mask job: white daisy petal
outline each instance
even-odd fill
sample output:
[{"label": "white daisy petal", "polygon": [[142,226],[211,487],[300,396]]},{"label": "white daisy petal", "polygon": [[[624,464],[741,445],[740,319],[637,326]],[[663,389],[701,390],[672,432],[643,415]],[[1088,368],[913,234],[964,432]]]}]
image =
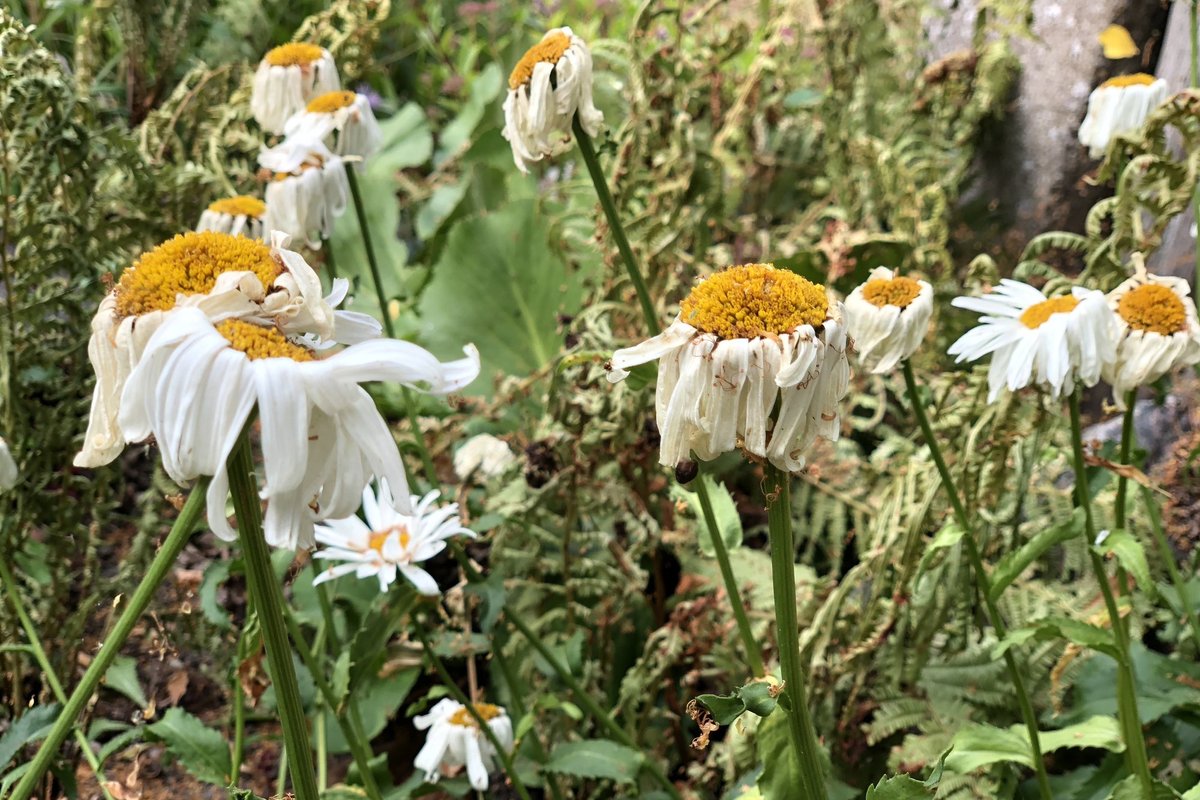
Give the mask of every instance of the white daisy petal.
[{"label": "white daisy petal", "polygon": [[1112,138],[1119,134],[1135,131],[1141,127],[1153,111],[1168,98],[1167,81],[1142,73],[1119,76],[1103,83],[1092,92],[1089,98],[1087,113],[1079,129],[1078,136],[1080,143],[1089,148],[1089,156],[1095,159],[1103,157]]},{"label": "white daisy petal", "polygon": [[251,111],[257,122],[269,133],[277,134],[283,132],[287,120],[294,114],[303,110],[308,102],[317,96],[339,89],[340,83],[334,60],[328,50],[313,44],[303,43],[292,43],[272,49],[264,57],[256,71],[251,98]]},{"label": "white daisy petal", "polygon": [[1114,315],[1115,356],[1112,362],[1104,366],[1103,378],[1113,386],[1113,396],[1118,407],[1124,409],[1126,397],[1130,391],[1153,382],[1177,368],[1200,363],[1200,325],[1187,281],[1179,278],[1151,275],[1141,270],[1107,295],[1107,303]]},{"label": "white daisy petal", "polygon": [[[426,742],[414,760],[414,768],[424,773],[426,781],[436,782],[444,772],[453,773],[465,767],[472,787],[481,792],[487,790],[491,770],[496,756],[495,748],[466,707],[452,700],[442,699],[428,713],[413,718],[414,726],[419,730],[428,730]],[[474,703],[474,708],[506,751],[512,751],[512,724],[504,708],[486,703]]]}]

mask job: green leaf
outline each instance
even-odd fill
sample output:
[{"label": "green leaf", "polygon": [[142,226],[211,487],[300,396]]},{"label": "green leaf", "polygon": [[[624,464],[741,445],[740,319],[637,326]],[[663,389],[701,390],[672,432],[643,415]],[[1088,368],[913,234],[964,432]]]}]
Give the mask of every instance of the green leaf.
[{"label": "green leaf", "polygon": [[696,699],[708,709],[717,723],[723,726],[727,726],[743,713],[747,711],[763,717],[770,715],[777,705],[777,700],[771,696],[771,685],[765,681],[752,681],[726,696],[709,694],[700,695]]},{"label": "green leaf", "polygon": [[59,707],[57,703],[38,705],[28,710],[8,728],[0,739],[0,769],[6,767],[13,757],[23,746],[40,740],[47,735],[59,713]]},{"label": "green leaf", "polygon": [[335,662],[329,686],[332,692],[335,704],[340,707],[349,690],[351,655],[349,650],[343,649]]},{"label": "green leaf", "polygon": [[[480,628],[484,633],[490,633],[504,606],[506,597],[506,591],[501,574],[497,572],[491,572],[485,580],[477,581],[468,584],[465,591],[480,598],[483,605],[483,610],[479,620]],[[475,526],[475,530],[479,531],[479,526]]]},{"label": "green leaf", "polygon": [[566,743],[555,747],[543,768],[545,771],[585,778],[614,780],[619,783],[631,783],[635,780],[643,758],[639,751],[609,740],[586,740]]},{"label": "green leaf", "polygon": [[[1006,729],[985,725],[970,725],[959,730],[953,740],[953,749],[946,759],[946,766],[954,772],[967,773],[984,766],[999,762],[1011,762],[1033,768],[1028,732],[1023,725],[1014,725]],[[1043,755],[1068,747],[1100,748],[1115,752],[1123,752],[1124,746],[1119,725],[1115,718],[1097,715],[1075,725],[1052,731],[1039,731],[1039,744]]]},{"label": "green leaf", "polygon": [[370,172],[391,177],[397,170],[418,166],[428,161],[433,151],[433,138],[426,116],[418,104],[409,102],[394,115],[379,123],[383,136],[380,149],[370,160]]},{"label": "green leaf", "polygon": [[451,155],[467,142],[493,101],[499,96],[503,83],[503,76],[499,65],[493,62],[483,69],[470,85],[469,96],[456,117],[443,127],[439,139],[439,145],[435,164],[439,164]]},{"label": "green leaf", "polygon": [[797,786],[802,786],[798,763],[791,745],[786,715],[781,713],[768,716],[758,726],[755,736],[758,760],[764,767],[756,785],[765,800],[794,800]]},{"label": "green leaf", "polygon": [[923,800],[934,797],[935,791],[925,786],[925,784],[908,776],[902,775],[888,778],[867,789],[866,800]]},{"label": "green leaf", "polygon": [[230,781],[232,768],[228,746],[222,734],[204,725],[201,720],[177,707],[167,709],[162,719],[146,728],[147,732],[164,742],[169,750],[192,776],[201,781],[226,786]]},{"label": "green leaf", "polygon": [[1141,543],[1126,529],[1111,530],[1093,550],[1102,556],[1110,554],[1115,555],[1119,564],[1133,576],[1138,586],[1145,592],[1152,594],[1156,591],[1145,552]]},{"label": "green leaf", "polygon": [[415,227],[417,235],[420,239],[425,240],[432,238],[438,231],[447,218],[455,211],[465,194],[469,185],[467,181],[461,181],[454,184],[439,186],[434,190],[429,198],[422,206],[416,217]]},{"label": "green leaf", "polygon": [[[1080,723],[1052,731],[1039,731],[1039,741],[1043,754],[1067,747],[1100,748],[1115,752],[1122,752],[1125,748],[1119,724],[1115,717],[1096,715]],[[1027,741],[1027,734],[1021,726],[1020,731]]]},{"label": "green leaf", "polygon": [[[1132,642],[1131,655],[1137,680],[1138,711],[1142,724],[1149,724],[1178,708],[1200,709],[1200,690],[1195,688],[1200,678],[1200,665],[1154,653],[1138,642]],[[1113,688],[1117,684],[1116,663],[1107,659],[1089,659],[1081,668],[1074,683],[1072,694],[1075,703],[1059,718],[1068,723],[1083,720],[1094,715],[1116,716],[1116,694]]]},{"label": "green leaf", "polygon": [[135,660],[129,656],[119,655],[114,658],[112,663],[105,675],[104,685],[118,692],[131,700],[141,709],[145,709],[149,704],[138,677]]},{"label": "green leaf", "polygon": [[[408,259],[408,249],[396,234],[399,227],[399,204],[395,196],[396,186],[392,172],[372,159],[366,171],[356,175],[386,298],[390,299],[407,294],[404,269]],[[379,316],[378,304],[374,294],[371,273],[356,214],[352,210],[337,220],[330,244],[339,275],[352,280],[353,289],[346,305],[352,310]]]},{"label": "green leaf", "polygon": [[1053,547],[1082,535],[1084,528],[1084,517],[1082,509],[1076,509],[1068,520],[1040,531],[1019,548],[1006,554],[1000,561],[991,576],[991,584],[990,597],[994,600],[1027,568]]},{"label": "green leaf", "polygon": [[210,563],[204,572],[199,592],[200,607],[205,619],[218,628],[224,630],[232,630],[232,624],[228,611],[222,607],[217,598],[219,587],[229,578],[231,562],[227,559],[219,559]]},{"label": "green leaf", "polygon": [[[696,479],[704,484],[707,489],[713,512],[721,537],[727,551],[732,551],[742,546],[743,536],[741,520],[732,497],[725,485],[717,481],[709,474],[702,472]],[[686,502],[694,518],[700,551],[710,558],[714,558],[716,553],[699,498],[699,494],[676,483],[670,489],[672,497]]]},{"label": "green leaf", "polygon": [[[1152,782],[1150,797],[1145,797],[1137,775],[1131,775],[1126,778],[1116,785],[1107,800],[1180,800],[1181,795],[1169,786],[1156,780]],[[1190,795],[1194,790],[1189,790]]]},{"label": "green leaf", "polygon": [[1010,648],[1024,643],[1032,639],[1042,640],[1056,638],[1065,639],[1075,644],[1107,654],[1115,659],[1120,657],[1110,630],[1065,617],[1048,617],[1032,625],[1011,631],[992,649],[992,658],[1000,658]]},{"label": "green leaf", "polygon": [[[357,700],[367,738],[372,739],[380,734],[409,694],[421,671],[418,666],[398,671],[384,678],[375,678],[361,685],[353,686],[354,696]],[[328,749],[332,753],[347,753],[350,749],[331,710],[325,709],[325,725]]]}]

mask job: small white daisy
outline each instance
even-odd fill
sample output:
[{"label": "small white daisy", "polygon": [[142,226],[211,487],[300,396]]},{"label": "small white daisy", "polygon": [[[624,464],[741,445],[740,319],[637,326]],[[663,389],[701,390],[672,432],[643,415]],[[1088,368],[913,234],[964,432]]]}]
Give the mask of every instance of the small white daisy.
[{"label": "small white daisy", "polygon": [[515,164],[523,172],[528,172],[528,164],[562,152],[570,147],[572,120],[577,112],[582,128],[591,136],[598,135],[604,116],[594,105],[592,97],[592,57],[586,43],[568,27],[549,30],[539,43],[527,51],[510,74],[508,91],[504,104],[505,124],[502,134],[510,143]]},{"label": "small white daisy", "polygon": [[390,491],[382,481],[377,496],[367,487],[362,494],[362,511],[366,518],[365,522],[357,516],[327,520],[315,528],[315,540],[326,547],[314,553],[314,558],[344,562],[321,571],[314,585],[354,572],[359,579],[375,576],[383,592],[395,581],[397,570],[424,595],[436,595],[439,589],[433,578],[417,565],[441,552],[446,547],[446,540],[455,535],[476,536],[461,524],[457,503],[434,507],[440,493],[433,491],[422,497],[413,496],[411,514],[396,510]]},{"label": "small white daisy", "polygon": [[17,484],[18,477],[18,468],[12,456],[9,448],[5,439],[0,436],[0,491],[10,489]]},{"label": "small white daisy", "polygon": [[1144,73],[1114,77],[1104,82],[1092,92],[1089,98],[1087,113],[1078,133],[1079,142],[1089,148],[1089,155],[1096,159],[1103,157],[1110,141],[1115,135],[1139,129],[1154,110],[1168,98],[1168,90],[1166,81]]},{"label": "small white daisy", "polygon": [[266,211],[266,204],[261,200],[252,196],[240,195],[215,201],[208,206],[201,216],[196,228],[197,232],[213,231],[235,235],[242,235],[254,239],[262,240],[264,231],[262,221]]},{"label": "small white daisy", "polygon": [[1179,278],[1153,275],[1141,271],[1109,293],[1107,300],[1116,318],[1116,359],[1104,371],[1103,378],[1112,385],[1114,398],[1118,406],[1123,409],[1125,397],[1130,390],[1152,383],[1175,368],[1200,363],[1200,325],[1187,281]]},{"label": "small white daisy", "polygon": [[454,455],[453,464],[455,473],[460,479],[465,481],[477,472],[485,479],[501,475],[516,458],[506,442],[489,434],[479,434],[467,440]]},{"label": "small white daisy", "polygon": [[908,359],[918,348],[926,335],[933,308],[933,290],[928,282],[898,275],[883,266],[872,271],[867,282],[855,288],[845,302],[846,325],[863,366],[876,375],[892,371],[901,361]]},{"label": "small white daisy", "polygon": [[[426,781],[438,782],[444,768],[452,772],[465,765],[471,787],[481,792],[488,787],[489,773],[494,767],[497,756],[494,746],[482,732],[465,706],[451,699],[442,699],[426,714],[414,717],[413,722],[417,730],[428,730],[426,742],[414,760],[414,767],[424,772]],[[511,722],[504,708],[486,703],[475,703],[474,708],[506,751],[511,751],[513,744],[513,731]]]},{"label": "small white daisy", "polygon": [[957,363],[976,360],[991,353],[992,359],[989,371],[989,402],[995,401],[1005,387],[1013,392],[1034,383],[1046,388],[1055,399],[1073,391],[1076,383],[1091,387],[1097,383],[1105,366],[1111,364],[1115,357],[1114,325],[1113,315],[1102,292],[1075,286],[1070,294],[1048,299],[1040,290],[1019,281],[1004,278],[997,287],[983,297],[957,297],[951,305],[982,314],[980,324],[968,331],[949,348]]},{"label": "small white daisy", "polygon": [[284,127],[285,140],[272,150],[288,148],[291,142],[324,141],[337,155],[368,158],[379,149],[383,136],[367,96],[346,90],[338,90],[319,95],[309,102],[304,110],[290,117]]},{"label": "small white daisy", "polygon": [[287,148],[262,151],[259,164],[275,173],[265,189],[267,208],[264,223],[265,229],[282,231],[314,248],[319,247],[321,238],[328,239],[332,234],[336,219],[344,213],[348,205],[349,187],[341,157],[334,154],[318,139],[306,140],[292,139]]},{"label": "small white daisy", "polygon": [[258,124],[269,133],[277,134],[282,132],[287,121],[292,115],[304,110],[307,103],[317,96],[340,88],[340,81],[332,55],[325,48],[309,43],[290,43],[272,49],[262,59],[256,71],[251,98],[251,111]]}]

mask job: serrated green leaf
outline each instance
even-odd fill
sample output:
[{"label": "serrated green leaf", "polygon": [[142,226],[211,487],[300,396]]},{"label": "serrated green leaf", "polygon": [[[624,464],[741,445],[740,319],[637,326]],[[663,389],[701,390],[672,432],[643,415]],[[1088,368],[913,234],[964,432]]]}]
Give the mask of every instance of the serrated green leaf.
[{"label": "serrated green leaf", "polygon": [[[741,547],[743,540],[741,520],[732,497],[725,485],[717,481],[709,474],[701,472],[695,480],[705,485],[712,506],[712,510],[726,550],[731,551]],[[693,517],[699,547],[702,553],[710,558],[715,558],[716,554],[707,522],[703,512],[698,493],[676,483],[671,486],[671,496],[686,502]]]},{"label": "serrated green leaf", "polygon": [[46,736],[58,715],[59,707],[57,703],[35,706],[28,710],[17,719],[0,738],[0,769],[6,767],[16,753],[27,744],[38,741]]},{"label": "serrated green leaf", "polygon": [[230,781],[232,766],[227,742],[222,734],[208,727],[196,717],[177,707],[169,708],[161,720],[146,727],[147,732],[165,743],[167,748],[193,777],[204,782],[226,786]]},{"label": "serrated green leaf", "polygon": [[867,789],[866,800],[923,800],[934,797],[935,792],[923,783],[905,775],[901,775],[888,778]]},{"label": "serrated green leaf", "polygon": [[1082,535],[1084,528],[1084,518],[1082,509],[1076,509],[1068,520],[1040,531],[1019,548],[1006,554],[997,565],[991,576],[991,584],[990,597],[994,600],[1027,568],[1053,547]]},{"label": "serrated green leaf", "polygon": [[999,658],[1009,649],[1022,644],[1032,639],[1044,640],[1054,638],[1062,638],[1075,644],[1107,654],[1115,659],[1120,657],[1109,630],[1076,620],[1064,617],[1048,617],[1032,625],[1010,631],[992,650],[992,658]]},{"label": "serrated green leaf", "polygon": [[1112,554],[1126,571],[1131,574],[1142,591],[1152,595],[1156,590],[1145,551],[1141,543],[1127,530],[1111,530],[1094,549],[1101,556]]},{"label": "serrated green leaf", "polygon": [[771,685],[764,681],[753,681],[736,689],[729,695],[704,694],[697,697],[697,701],[705,706],[713,716],[714,721],[723,726],[727,726],[743,713],[747,711],[763,717],[770,715],[777,705],[777,700],[771,693]]},{"label": "serrated green leaf", "polygon": [[[946,758],[946,766],[953,771],[965,774],[984,766],[999,762],[1011,762],[1033,768],[1028,732],[1023,725],[1014,725],[1006,729],[983,725],[971,725],[959,730],[953,740],[953,750]],[[1097,715],[1077,724],[1051,731],[1039,731],[1039,744],[1043,755],[1069,747],[1098,748],[1121,753],[1125,748],[1118,721],[1112,717]]]},{"label": "serrated green leaf", "polygon": [[619,783],[633,783],[644,758],[639,751],[609,740],[598,739],[571,742],[555,747],[543,768],[545,771],[585,778],[614,780]]},{"label": "serrated green leaf", "polygon": [[105,686],[127,697],[137,705],[139,709],[145,709],[149,704],[137,673],[136,662],[133,658],[123,655],[119,655],[114,658],[112,663],[105,675],[104,682]]}]

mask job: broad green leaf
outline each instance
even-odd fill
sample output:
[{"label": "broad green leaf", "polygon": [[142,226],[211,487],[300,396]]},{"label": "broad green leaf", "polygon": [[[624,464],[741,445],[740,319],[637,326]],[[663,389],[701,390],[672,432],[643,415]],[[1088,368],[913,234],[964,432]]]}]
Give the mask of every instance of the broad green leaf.
[{"label": "broad green leaf", "polygon": [[[386,299],[390,300],[407,294],[406,271],[409,250],[396,234],[399,227],[399,204],[396,198],[396,184],[392,173],[373,160],[365,172],[356,174]],[[338,276],[352,279],[351,296],[342,307],[379,317],[380,313],[361,231],[355,211],[352,207],[336,223],[330,245]]]},{"label": "broad green leaf", "polygon": [[566,743],[554,748],[543,768],[545,771],[570,775],[583,778],[606,779],[622,783],[631,783],[635,780],[643,758],[639,751],[609,740],[585,740]]},{"label": "broad green leaf", "polygon": [[1196,786],[1183,793],[1181,797],[1184,800],[1200,800],[1200,783]]},{"label": "broad green leaf", "polygon": [[1104,653],[1114,658],[1119,658],[1119,653],[1113,641],[1112,633],[1107,629],[1065,617],[1047,617],[1032,625],[1010,631],[992,650],[992,658],[1000,658],[1009,649],[1034,639],[1042,640],[1054,638],[1061,638],[1078,645]]},{"label": "broad green leaf", "polygon": [[[1200,665],[1152,652],[1137,641],[1131,644],[1131,656],[1137,681],[1138,710],[1142,724],[1149,724],[1177,708],[1200,709],[1200,689],[1196,688],[1200,678]],[[1059,719],[1068,723],[1082,721],[1094,715],[1116,716],[1116,694],[1113,688],[1117,685],[1116,664],[1109,659],[1089,659],[1081,668],[1075,680],[1072,693],[1073,705]]]},{"label": "broad green leaf", "polygon": [[[504,606],[506,594],[502,576],[497,572],[493,572],[484,580],[472,582],[467,586],[466,591],[482,599],[483,608],[479,623],[481,630],[485,633],[490,633]],[[473,530],[481,530],[478,524]]]},{"label": "broad green leaf", "polygon": [[[705,485],[722,541],[727,551],[735,550],[742,545],[743,535],[741,521],[732,497],[724,484],[717,481],[709,474],[701,472],[696,479]],[[700,501],[699,494],[676,483],[671,486],[671,495],[686,502],[693,516],[700,550],[711,559],[716,556],[710,532]]]},{"label": "broad green leaf", "polygon": [[935,790],[928,787],[923,783],[907,776],[901,775],[888,778],[867,789],[866,800],[926,800],[935,796]]},{"label": "broad green leaf", "polygon": [[167,710],[162,719],[146,728],[148,733],[165,743],[168,749],[192,776],[204,782],[226,786],[230,781],[232,766],[227,742],[221,733],[206,726],[201,720],[176,706]]},{"label": "broad green leaf", "polygon": [[703,694],[695,698],[708,709],[717,723],[723,726],[727,726],[743,713],[747,711],[763,717],[770,715],[777,705],[776,699],[771,696],[771,685],[765,681],[753,681],[737,689],[730,695]]},{"label": "broad green leaf", "polygon": [[495,99],[499,96],[503,83],[503,77],[500,67],[495,63],[489,63],[471,83],[467,100],[463,105],[457,116],[441,129],[435,163],[440,163],[465,144]]},{"label": "broad green leaf", "polygon": [[380,149],[370,160],[370,172],[391,177],[397,170],[418,166],[428,161],[433,151],[433,137],[423,110],[418,104],[409,102],[394,115],[379,122],[383,136]]},{"label": "broad green leaf", "polygon": [[149,704],[137,674],[136,661],[129,656],[119,655],[114,658],[112,663],[105,675],[104,685],[118,692],[131,700],[141,709],[145,709]]},{"label": "broad green leaf", "polygon": [[765,800],[792,800],[796,794],[796,787],[802,786],[797,759],[790,740],[786,715],[781,713],[768,716],[758,726],[755,736],[758,760],[764,767],[757,781],[757,787]]},{"label": "broad green leaf", "polygon": [[456,183],[437,187],[426,202],[422,206],[416,217],[415,227],[417,235],[420,239],[425,240],[432,238],[438,231],[447,218],[455,211],[468,189],[469,184],[466,180]]},{"label": "broad green leaf", "polygon": [[[398,671],[384,678],[375,678],[361,686],[352,685],[352,689],[357,700],[367,738],[372,739],[380,734],[394,715],[402,702],[407,698],[421,671],[417,666]],[[325,710],[325,725],[328,750],[333,753],[349,753],[349,746],[342,735],[336,720],[329,710]]]},{"label": "broad green leaf", "polygon": [[1113,554],[1121,566],[1133,576],[1138,586],[1145,592],[1152,594],[1156,591],[1145,552],[1141,543],[1127,530],[1111,530],[1094,549],[1101,556]]},{"label": "broad green leaf", "polygon": [[[1014,725],[1006,729],[985,725],[970,725],[959,730],[953,740],[953,750],[946,758],[946,766],[955,772],[964,773],[998,762],[1011,762],[1033,768],[1028,732],[1023,725]],[[1066,728],[1049,731],[1039,731],[1040,749],[1044,755],[1067,747],[1100,748],[1115,752],[1124,751],[1124,744],[1116,718],[1098,715]]]},{"label": "broad green leaf", "polygon": [[39,705],[29,709],[16,720],[0,738],[0,769],[6,767],[16,753],[27,744],[38,741],[46,736],[58,715],[59,707],[57,703],[45,705]]},{"label": "broad green leaf", "polygon": [[[1083,722],[1052,731],[1039,731],[1039,743],[1044,754],[1068,747],[1102,748],[1114,752],[1122,752],[1125,748],[1119,724],[1115,717],[1096,715]],[[1027,739],[1027,733],[1022,725],[1018,733]]]},{"label": "broad green leaf", "polygon": [[1181,795],[1169,786],[1157,780],[1153,780],[1150,797],[1146,798],[1137,776],[1132,775],[1119,782],[1109,796],[1108,800],[1180,800]]},{"label": "broad green leaf", "polygon": [[203,578],[199,591],[200,608],[206,620],[218,628],[225,630],[232,630],[232,625],[228,611],[222,607],[217,598],[219,587],[229,578],[231,562],[227,559],[219,559],[211,562],[204,571]]},{"label": "broad green leaf", "polygon": [[1068,520],[1040,531],[1019,548],[1006,554],[1000,561],[991,576],[991,584],[990,597],[994,600],[1027,568],[1053,547],[1081,535],[1084,529],[1084,518],[1082,509],[1076,509]]}]

